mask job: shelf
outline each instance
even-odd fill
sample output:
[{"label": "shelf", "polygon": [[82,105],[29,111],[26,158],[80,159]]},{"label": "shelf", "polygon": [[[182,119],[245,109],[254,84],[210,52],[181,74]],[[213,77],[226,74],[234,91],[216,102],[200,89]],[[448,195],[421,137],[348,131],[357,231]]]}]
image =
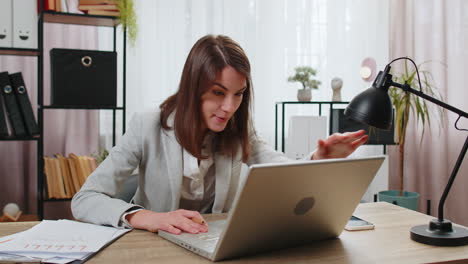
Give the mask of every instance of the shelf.
[{"label": "shelf", "polygon": [[49,11],[44,11],[42,14],[44,22],[55,23],[81,25],[100,26],[113,27],[120,24],[120,20],[116,17],[111,16],[93,15],[86,15],[82,14],[68,13]]},{"label": "shelf", "polygon": [[8,137],[0,137],[0,141],[38,141],[40,138],[40,136],[31,136],[17,137],[12,136]]},{"label": "shelf", "polygon": [[[0,137],[0,142],[37,141],[37,191],[38,195],[37,200],[37,217],[40,221],[44,216],[44,203],[65,202],[70,202],[72,198],[60,199],[50,199],[46,197],[46,180],[44,172],[44,164],[43,160],[44,154],[44,147],[43,122],[45,114],[43,111],[48,109],[77,110],[112,110],[112,146],[115,146],[117,132],[116,117],[118,115],[122,117],[122,134],[125,133],[126,109],[126,89],[125,76],[122,82],[122,94],[123,100],[120,106],[106,106],[102,107],[94,106],[64,106],[44,105],[44,89],[43,85],[44,71],[44,59],[46,52],[44,49],[44,24],[48,23],[52,23],[64,25],[80,25],[104,27],[109,27],[113,28],[113,50],[117,51],[117,26],[120,25],[120,19],[114,16],[92,15],[69,13],[50,11],[41,11],[37,22],[38,30],[37,34],[38,42],[38,48],[34,49],[17,48],[9,47],[0,47],[0,55],[15,56],[26,56],[37,57],[37,99],[38,103],[37,108],[37,123],[41,131],[41,135],[33,136],[21,136],[23,137],[12,136]],[[124,77],[126,73],[126,31],[122,30],[123,50],[122,55],[123,64],[122,73]],[[122,111],[117,113],[116,110]]]},{"label": "shelf", "polygon": [[80,110],[124,110],[124,107],[93,107],[75,106],[42,106],[42,109],[60,109],[65,110],[69,109]]},{"label": "shelf", "polygon": [[39,54],[39,50],[37,49],[32,49],[18,48],[14,48],[0,47],[0,55],[5,55],[24,56],[38,56]]},{"label": "shelf", "polygon": [[[39,217],[38,215],[26,214],[22,214],[16,222],[36,221],[39,221]],[[1,216],[0,218],[0,222],[14,222],[14,221],[10,219],[5,216]]]}]

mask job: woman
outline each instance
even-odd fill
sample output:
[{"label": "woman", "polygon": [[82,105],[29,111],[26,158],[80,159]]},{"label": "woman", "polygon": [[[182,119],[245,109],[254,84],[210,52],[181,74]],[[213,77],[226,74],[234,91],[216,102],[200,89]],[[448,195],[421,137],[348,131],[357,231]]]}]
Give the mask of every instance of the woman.
[{"label": "woman", "polygon": [[[160,105],[160,112],[137,114],[130,123],[128,130],[122,138],[121,143],[114,147],[106,160],[90,175],[81,189],[72,199],[72,212],[77,219],[91,223],[142,229],[155,232],[159,229],[176,234],[183,232],[197,233],[208,231],[207,225],[192,219],[203,219],[200,213],[217,213],[229,211],[239,186],[242,163],[250,164],[270,162],[284,162],[288,161],[285,155],[273,150],[255,135],[250,116],[252,88],[249,60],[240,46],[228,37],[208,35],[200,39],[193,47],[185,63],[178,91]],[[352,133],[334,134],[325,140],[319,140],[317,151],[309,158],[317,159],[346,157],[367,140],[364,130]],[[138,185],[130,203],[119,199],[119,194],[124,187],[127,179],[136,168],[138,168]]]}]

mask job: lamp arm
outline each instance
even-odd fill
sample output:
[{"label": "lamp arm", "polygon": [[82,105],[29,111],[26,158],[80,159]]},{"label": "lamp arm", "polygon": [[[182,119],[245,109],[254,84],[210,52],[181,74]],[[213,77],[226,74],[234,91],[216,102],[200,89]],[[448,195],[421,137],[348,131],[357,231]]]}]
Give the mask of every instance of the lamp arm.
[{"label": "lamp arm", "polygon": [[449,192],[457,174],[463,160],[468,148],[468,136],[465,141],[464,145],[459,155],[448,182],[440,199],[438,210],[438,220],[442,222],[444,218],[443,215],[444,214],[443,210],[444,204]]},{"label": "lamp arm", "polygon": [[400,88],[405,91],[409,92],[425,99],[435,104],[453,112],[457,114],[466,118],[468,118],[468,113],[465,112],[461,110],[443,102],[420,91],[416,90],[412,88],[407,84],[402,84],[391,81],[390,82],[390,86],[392,86]]},{"label": "lamp arm", "polygon": [[[459,155],[448,182],[442,195],[439,203],[438,212],[438,218],[439,222],[443,222],[444,219],[443,214],[444,216],[443,210],[445,201],[451,188],[460,167],[466,153],[468,149],[468,136]],[[407,84],[402,84],[398,83],[388,80],[388,85],[400,88],[405,91],[409,92],[434,103],[435,104],[466,118],[468,118],[468,113],[465,112],[459,109],[445,103],[420,91],[416,90],[412,88]]]}]

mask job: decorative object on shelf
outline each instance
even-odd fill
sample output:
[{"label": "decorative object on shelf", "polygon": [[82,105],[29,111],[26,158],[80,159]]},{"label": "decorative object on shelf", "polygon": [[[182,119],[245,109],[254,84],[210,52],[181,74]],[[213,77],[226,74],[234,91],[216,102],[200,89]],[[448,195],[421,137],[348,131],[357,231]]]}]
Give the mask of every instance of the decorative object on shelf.
[{"label": "decorative object on shelf", "polygon": [[333,92],[332,101],[342,101],[341,95],[341,91],[343,83],[342,79],[337,77],[336,77],[332,79],[331,84],[332,90]]},{"label": "decorative object on shelf", "polygon": [[364,59],[361,64],[360,75],[363,80],[367,82],[370,82],[374,80],[376,75],[376,63],[375,59],[371,57],[368,57]]},{"label": "decorative object on shelf", "polygon": [[295,75],[291,76],[288,78],[288,82],[299,82],[301,83],[303,88],[298,90],[298,94],[297,96],[299,101],[311,101],[312,98],[311,89],[318,89],[318,87],[321,83],[320,81],[313,79],[316,74],[316,70],[311,67],[307,66],[302,66],[300,67],[296,67],[295,70]]},{"label": "decorative object on shelf", "polygon": [[55,48],[50,50],[51,62],[51,79],[52,83],[51,90],[51,105],[56,106],[97,107],[115,107],[117,102],[117,53],[109,51],[81,50],[67,49],[57,49]]},{"label": "decorative object on shelf", "polygon": [[121,21],[123,28],[127,31],[128,35],[129,45],[134,46],[137,38],[138,30],[137,19],[134,7],[134,3],[133,0],[115,0],[117,4],[117,7],[120,12],[119,18]]},{"label": "decorative object on shelf", "polygon": [[[455,125],[456,130],[467,131],[467,129],[458,128],[457,124],[461,117],[468,118],[468,113],[443,102],[435,98],[433,85],[428,83],[428,79],[430,75],[427,71],[423,73],[424,79],[421,79],[418,68],[415,62],[409,58],[405,57],[401,57],[391,61],[378,75],[371,87],[358,95],[353,99],[345,110],[345,114],[358,121],[363,122],[376,127],[386,129],[391,125],[392,111],[392,103],[389,94],[393,97],[392,93],[397,93],[393,90],[396,88],[402,89],[404,93],[398,97],[400,105],[397,111],[403,111],[402,115],[406,120],[399,119],[397,112],[397,124],[403,128],[403,139],[408,119],[408,114],[410,109],[418,108],[418,111],[414,113],[419,116],[418,120],[423,120],[423,125],[429,116],[425,101],[420,102],[419,97],[429,101],[443,108],[459,115]],[[457,246],[468,245],[468,229],[464,227],[453,225],[451,221],[444,219],[444,204],[455,179],[462,162],[468,149],[468,137],[467,137],[452,172],[439,203],[438,218],[430,221],[429,225],[420,225],[412,227],[410,233],[411,239],[417,242],[431,245],[442,246]],[[390,73],[390,64],[401,59],[409,60],[414,66],[415,70],[409,72],[407,66],[404,73],[398,78],[406,83],[394,82]],[[415,84],[418,84],[419,91],[410,87]],[[410,94],[418,96],[414,98]]]},{"label": "decorative object on shelf", "polygon": [[13,31],[13,12],[12,8],[13,4],[12,1],[0,1],[0,47],[7,47],[9,48],[13,46],[13,37],[12,39]]},{"label": "decorative object on shelf", "polygon": [[14,3],[13,4],[12,14],[13,36],[12,34],[13,40],[12,44],[14,48],[22,48],[37,49],[37,21],[38,17],[37,12],[37,0],[15,0],[10,2]]},{"label": "decorative object on shelf", "polygon": [[303,102],[311,101],[312,97],[311,89],[299,89],[298,92],[297,97],[298,101]]},{"label": "decorative object on shelf", "polygon": [[17,204],[13,203],[8,203],[3,209],[3,217],[2,222],[5,218],[6,221],[18,221],[19,217],[21,216],[22,212]]}]

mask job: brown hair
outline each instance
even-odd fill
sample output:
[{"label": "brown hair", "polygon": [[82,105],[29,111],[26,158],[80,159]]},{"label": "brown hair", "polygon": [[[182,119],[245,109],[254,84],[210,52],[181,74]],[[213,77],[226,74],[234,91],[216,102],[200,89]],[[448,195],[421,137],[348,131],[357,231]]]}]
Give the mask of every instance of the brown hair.
[{"label": "brown hair", "polygon": [[[188,56],[183,69],[178,91],[167,99],[160,105],[161,113],[161,124],[164,129],[174,129],[177,140],[182,147],[198,159],[205,159],[201,152],[204,134],[203,127],[203,119],[201,111],[201,97],[208,89],[218,74],[227,66],[231,66],[246,78],[247,87],[244,92],[241,104],[222,132],[217,133],[213,150],[221,153],[234,155],[238,151],[240,146],[242,150],[242,159],[245,163],[250,153],[249,130],[251,123],[250,115],[251,109],[252,85],[249,60],[240,45],[227,36],[217,35],[207,35],[198,40],[192,48]],[[169,115],[175,111],[174,124],[172,128],[167,123]]]}]

